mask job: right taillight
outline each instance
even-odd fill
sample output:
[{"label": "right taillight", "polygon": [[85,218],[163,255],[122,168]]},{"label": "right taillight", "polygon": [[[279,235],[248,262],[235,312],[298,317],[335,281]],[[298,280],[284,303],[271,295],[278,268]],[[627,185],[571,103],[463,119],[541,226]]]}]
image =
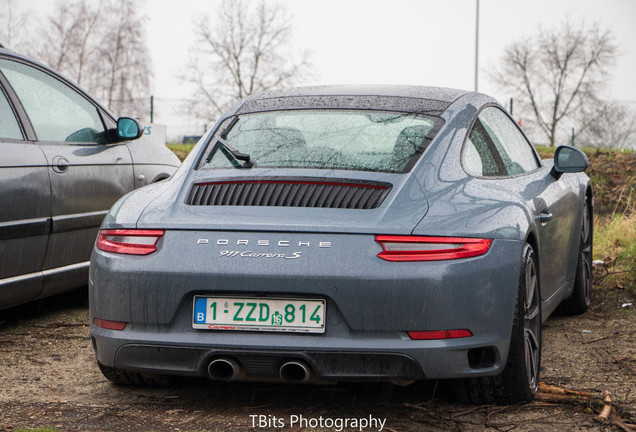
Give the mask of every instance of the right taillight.
[{"label": "right taillight", "polygon": [[101,230],[97,238],[96,247],[100,250],[120,254],[143,255],[147,255],[156,251],[156,244],[160,237],[164,234],[163,230],[125,229],[114,229],[110,230]]},{"label": "right taillight", "polygon": [[383,251],[376,256],[388,261],[422,261],[449,260],[473,257],[485,254],[489,249],[493,239],[446,237],[412,236],[377,235],[374,239],[383,246]]}]

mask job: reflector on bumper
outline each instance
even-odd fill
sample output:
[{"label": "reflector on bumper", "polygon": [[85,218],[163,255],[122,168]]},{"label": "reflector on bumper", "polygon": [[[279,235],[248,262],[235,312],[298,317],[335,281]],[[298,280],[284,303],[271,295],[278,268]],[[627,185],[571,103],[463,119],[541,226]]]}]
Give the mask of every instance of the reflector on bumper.
[{"label": "reflector on bumper", "polygon": [[111,330],[116,330],[120,331],[124,329],[127,323],[123,322],[105,320],[97,318],[96,319],[95,317],[93,322],[95,326],[106,329]]},{"label": "reflector on bumper", "polygon": [[445,339],[449,339],[471,337],[472,333],[468,330],[462,329],[460,330],[448,330],[426,331],[411,331],[407,332],[410,338],[416,340],[428,340]]}]

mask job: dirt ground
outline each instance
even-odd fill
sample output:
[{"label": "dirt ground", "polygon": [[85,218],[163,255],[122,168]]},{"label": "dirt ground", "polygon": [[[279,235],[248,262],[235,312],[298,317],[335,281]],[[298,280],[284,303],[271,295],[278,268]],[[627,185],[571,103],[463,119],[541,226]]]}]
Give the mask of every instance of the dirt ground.
[{"label": "dirt ground", "polygon": [[[352,384],[328,386],[297,386],[255,383],[216,383],[205,380],[183,380],[168,388],[128,388],[111,385],[100,373],[95,362],[89,334],[86,294],[77,292],[0,313],[0,431],[14,431],[20,428],[55,428],[61,431],[295,431],[428,431],[604,431],[623,430],[611,422],[600,422],[594,419],[602,407],[600,400],[602,391],[609,391],[615,403],[612,418],[631,424],[636,423],[636,314],[634,306],[621,307],[626,303],[636,304],[632,289],[595,289],[595,301],[591,310],[579,317],[553,316],[547,321],[544,332],[542,381],[553,386],[593,393],[593,401],[573,400],[566,402],[538,399],[529,404],[510,406],[473,406],[454,403],[449,396],[446,382],[419,383],[406,387],[397,387],[390,384]],[[345,420],[359,422],[358,426],[343,428]],[[303,416],[305,423],[291,422]],[[365,424],[370,418],[379,423]]]}]

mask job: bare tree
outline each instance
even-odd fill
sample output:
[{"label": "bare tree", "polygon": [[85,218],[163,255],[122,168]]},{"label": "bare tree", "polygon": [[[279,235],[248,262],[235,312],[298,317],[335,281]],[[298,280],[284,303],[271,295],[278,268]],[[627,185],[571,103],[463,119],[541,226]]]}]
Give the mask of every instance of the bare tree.
[{"label": "bare tree", "polygon": [[[31,49],[25,51],[72,79],[95,96],[116,113],[142,116],[147,111],[150,79],[152,75],[150,58],[144,34],[146,17],[140,13],[144,8],[132,0],[58,0],[55,4],[52,12],[40,28],[40,36],[30,38],[41,43]],[[6,2],[12,0],[0,0]]]},{"label": "bare tree", "polygon": [[594,112],[601,103],[601,96],[608,74],[608,69],[615,62],[616,48],[612,32],[601,28],[598,24],[586,25],[583,21],[577,26],[566,20],[559,29],[541,29],[534,37],[514,43],[507,47],[498,67],[491,76],[495,83],[514,97],[516,108],[527,117],[524,124],[530,127],[531,131],[546,140],[552,147],[556,143],[565,124],[573,128],[578,133],[583,133],[589,125],[590,119],[594,118]]},{"label": "bare tree", "polygon": [[200,15],[194,24],[197,38],[188,67],[180,78],[193,86],[196,100],[201,101],[194,108],[197,116],[210,120],[215,118],[234,102],[254,92],[278,88],[294,84],[308,74],[309,56],[307,52],[295,56],[288,43],[291,39],[292,30],[291,19],[283,5],[262,1],[258,4],[242,0],[224,0],[215,21],[211,22],[207,15]]},{"label": "bare tree", "polygon": [[587,145],[595,147],[607,147],[621,149],[636,149],[636,116],[633,110],[636,106],[631,107],[623,103],[613,101],[602,104],[596,112],[593,121],[589,121],[589,126],[586,130],[581,141],[585,142]]},{"label": "bare tree", "polygon": [[13,48],[24,48],[26,44],[26,35],[29,31],[25,28],[28,26],[27,13],[18,9],[14,0],[0,0],[0,42],[3,42]]},{"label": "bare tree", "polygon": [[86,69],[91,69],[88,74],[94,73],[95,65],[100,62],[96,56],[96,52],[105,29],[103,20],[101,19],[102,9],[102,0],[98,3],[81,0],[71,2],[59,0],[56,4],[53,12],[43,30],[47,32],[49,42],[45,46],[40,46],[35,56],[55,69],[64,73],[82,85],[82,80],[87,73]]},{"label": "bare tree", "polygon": [[103,98],[110,109],[120,112],[124,109],[132,110],[137,112],[147,105],[151,73],[151,62],[144,35],[145,16],[139,14],[139,3],[132,0],[121,0],[117,1],[109,0],[106,4],[107,8],[106,14],[109,18],[108,31],[103,32],[99,48],[99,69],[101,73],[95,75],[98,80],[93,83],[97,95]]}]

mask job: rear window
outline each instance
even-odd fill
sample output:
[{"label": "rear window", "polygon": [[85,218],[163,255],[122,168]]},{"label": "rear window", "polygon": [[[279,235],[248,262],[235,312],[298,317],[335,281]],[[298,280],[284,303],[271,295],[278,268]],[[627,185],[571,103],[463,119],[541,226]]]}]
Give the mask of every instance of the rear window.
[{"label": "rear window", "polygon": [[[212,140],[202,163],[202,168],[239,168],[253,163],[255,167],[277,167],[362,170],[367,171],[404,172],[409,170],[440,128],[443,122],[441,118],[407,113],[371,111],[319,110],[301,110],[297,111],[281,111],[247,114],[226,121]],[[250,162],[246,164],[244,156],[237,158],[238,153],[250,156]]]}]

